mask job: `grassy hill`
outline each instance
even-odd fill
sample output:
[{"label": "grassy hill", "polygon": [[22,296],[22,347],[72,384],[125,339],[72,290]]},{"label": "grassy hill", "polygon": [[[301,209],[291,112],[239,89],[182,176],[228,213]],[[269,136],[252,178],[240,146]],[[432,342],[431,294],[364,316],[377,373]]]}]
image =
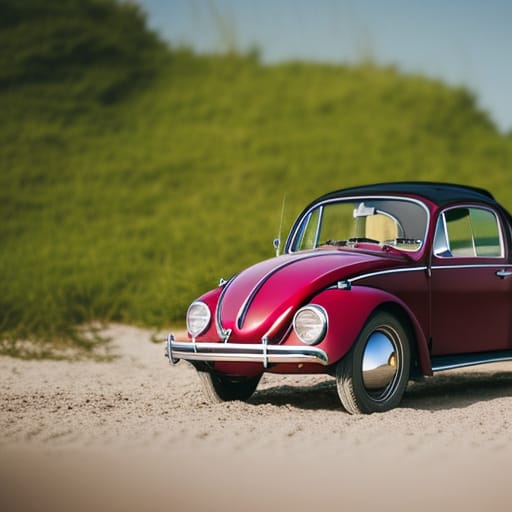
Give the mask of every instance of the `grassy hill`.
[{"label": "grassy hill", "polygon": [[143,14],[136,6],[107,0],[4,0],[0,6],[0,43],[5,50],[0,54],[0,236],[1,252],[0,334],[4,352],[11,350],[14,338],[31,338],[43,341],[72,340],[79,343],[74,326],[94,320],[117,321],[160,327],[182,321],[190,300],[245,266],[273,254],[271,241],[278,231],[282,200],[286,197],[285,230],[307,201],[331,189],[376,181],[420,179],[460,182],[488,188],[512,210],[512,139],[500,134],[467,90],[448,87],[442,83],[371,65],[347,66],[294,62],[271,66],[261,64],[253,55],[198,56],[187,50],[166,47],[146,26]]}]

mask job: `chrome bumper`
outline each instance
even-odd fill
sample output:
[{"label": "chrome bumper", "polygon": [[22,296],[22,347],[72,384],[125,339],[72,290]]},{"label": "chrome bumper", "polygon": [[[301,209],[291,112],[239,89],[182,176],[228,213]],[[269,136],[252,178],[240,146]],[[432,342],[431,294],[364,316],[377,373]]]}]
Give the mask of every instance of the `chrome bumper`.
[{"label": "chrome bumper", "polygon": [[269,363],[315,363],[325,366],[329,364],[327,354],[319,348],[308,346],[269,345],[264,338],[261,343],[249,344],[233,343],[203,342],[198,343],[194,341],[188,342],[176,341],[173,335],[169,334],[167,340],[166,356],[171,364],[175,364],[181,359],[191,361],[249,362],[261,362],[266,369]]}]

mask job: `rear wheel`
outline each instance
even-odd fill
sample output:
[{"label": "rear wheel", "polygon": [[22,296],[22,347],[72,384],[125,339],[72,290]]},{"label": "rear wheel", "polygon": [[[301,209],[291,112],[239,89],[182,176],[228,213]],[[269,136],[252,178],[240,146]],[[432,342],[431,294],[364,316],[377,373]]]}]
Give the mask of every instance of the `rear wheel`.
[{"label": "rear wheel", "polygon": [[361,332],[356,342],[349,353],[338,363],[336,371],[337,388],[340,399],[345,409],[352,414],[382,412],[397,406],[401,400],[409,379],[411,360],[410,337],[409,330],[393,315],[383,311],[375,314],[371,317]]},{"label": "rear wheel", "polygon": [[250,398],[256,389],[262,375],[248,378],[244,377],[230,377],[205,371],[198,372],[202,385],[203,393],[209,402],[216,403],[227,401],[239,400],[244,401]]}]

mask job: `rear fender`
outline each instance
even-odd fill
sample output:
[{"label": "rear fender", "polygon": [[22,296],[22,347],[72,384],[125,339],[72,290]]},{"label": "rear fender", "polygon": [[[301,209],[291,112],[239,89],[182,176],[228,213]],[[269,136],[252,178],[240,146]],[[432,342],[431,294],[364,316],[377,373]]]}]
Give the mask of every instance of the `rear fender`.
[{"label": "rear fender", "polygon": [[321,306],[327,311],[329,324],[326,337],[318,346],[324,350],[328,355],[330,362],[335,363],[349,352],[371,314],[377,309],[383,307],[390,308],[395,311],[400,311],[408,320],[415,339],[412,341],[416,344],[412,349],[416,349],[416,354],[421,371],[425,375],[432,375],[431,364],[426,337],[420,325],[412,311],[397,297],[387,292],[378,289],[360,286],[353,286],[349,289],[328,289],[315,296],[310,302]]}]

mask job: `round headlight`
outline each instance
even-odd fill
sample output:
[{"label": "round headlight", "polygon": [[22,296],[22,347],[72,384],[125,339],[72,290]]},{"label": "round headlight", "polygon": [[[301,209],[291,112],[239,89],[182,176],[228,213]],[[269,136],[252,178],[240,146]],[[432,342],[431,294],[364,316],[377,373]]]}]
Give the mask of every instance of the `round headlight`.
[{"label": "round headlight", "polygon": [[187,328],[192,337],[195,337],[204,332],[209,325],[211,317],[210,311],[207,305],[202,302],[198,301],[191,304],[188,309],[186,318]]},{"label": "round headlight", "polygon": [[309,345],[313,345],[321,341],[325,335],[327,328],[327,314],[324,308],[317,305],[309,305],[300,309],[295,315],[293,321],[293,327],[297,335],[302,342]]}]

